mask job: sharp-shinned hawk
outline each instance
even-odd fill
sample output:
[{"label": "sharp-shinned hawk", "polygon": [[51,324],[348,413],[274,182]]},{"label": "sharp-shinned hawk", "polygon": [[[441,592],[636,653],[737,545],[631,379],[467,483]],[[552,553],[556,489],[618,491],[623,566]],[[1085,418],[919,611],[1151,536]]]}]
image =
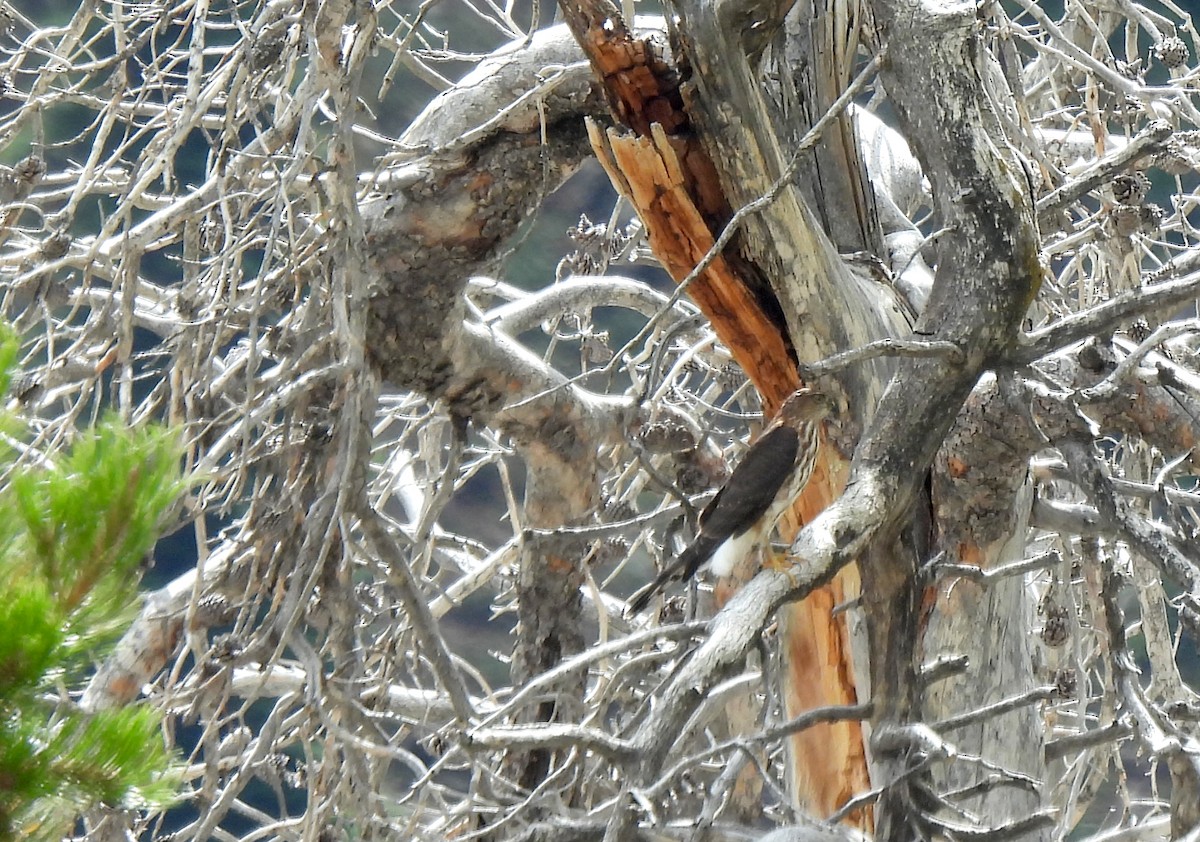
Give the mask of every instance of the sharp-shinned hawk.
[{"label": "sharp-shinned hawk", "polygon": [[725,484],[699,515],[698,533],[692,543],[648,585],[637,592],[629,600],[629,611],[640,612],[671,580],[689,580],[706,562],[717,576],[728,576],[740,559],[767,540],[775,524],[804,488],[812,472],[819,444],[819,423],[832,412],[832,402],[825,394],[802,388],[788,397],[773,420],[750,447]]}]

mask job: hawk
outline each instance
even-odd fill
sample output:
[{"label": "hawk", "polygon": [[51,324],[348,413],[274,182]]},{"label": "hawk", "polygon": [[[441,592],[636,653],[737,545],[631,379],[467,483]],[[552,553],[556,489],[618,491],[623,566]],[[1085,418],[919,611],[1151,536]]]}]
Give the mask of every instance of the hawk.
[{"label": "hawk", "polygon": [[738,561],[758,545],[764,543],[775,524],[804,488],[812,472],[818,448],[819,423],[834,409],[831,401],[825,394],[803,388],[787,398],[774,419],[750,447],[725,484],[699,515],[697,535],[691,544],[648,585],[636,592],[629,600],[629,611],[641,612],[671,580],[689,580],[706,562],[717,576],[728,576]]}]

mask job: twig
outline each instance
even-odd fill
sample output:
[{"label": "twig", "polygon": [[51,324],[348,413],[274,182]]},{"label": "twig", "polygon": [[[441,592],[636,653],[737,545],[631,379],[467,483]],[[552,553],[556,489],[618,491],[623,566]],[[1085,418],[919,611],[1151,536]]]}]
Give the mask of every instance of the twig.
[{"label": "twig", "polygon": [[395,584],[406,615],[424,646],[432,667],[449,698],[458,722],[464,725],[475,717],[475,712],[461,675],[441,634],[438,625],[416,583],[401,548],[381,524],[374,511],[361,512],[360,525],[365,539],[378,558],[386,563],[391,579]]},{"label": "twig", "polygon": [[1112,724],[1063,737],[1047,742],[1044,751],[1046,761],[1051,762],[1086,749],[1118,741],[1133,734],[1133,726],[1127,721],[1123,720]]},{"label": "twig", "polygon": [[981,584],[985,584],[1014,575],[1019,575],[1060,564],[1062,560],[1062,555],[1055,550],[1029,558],[987,569],[974,565],[940,562],[929,566],[939,573],[953,573]]},{"label": "twig", "polygon": [[613,736],[601,730],[575,725],[541,722],[527,725],[493,726],[476,728],[465,731],[461,738],[465,749],[479,748],[511,750],[580,748],[596,752],[617,763],[623,763],[631,756],[633,749],[629,742]]},{"label": "twig", "polygon": [[[1176,506],[1189,507],[1200,506],[1200,493],[1185,490],[1173,485],[1168,485],[1161,480],[1156,484],[1141,483],[1118,477],[1110,477],[1110,481],[1114,489],[1126,496],[1144,500],[1156,500]],[[1071,474],[1065,462],[1060,458],[1032,460],[1031,467],[1034,473],[1057,479],[1069,479]]]},{"label": "twig", "polygon": [[803,380],[813,382],[819,378],[858,363],[883,356],[924,357],[942,357],[952,364],[959,365],[966,359],[962,348],[954,342],[942,340],[914,340],[889,337],[871,342],[861,347],[838,353],[815,363],[797,365]]},{"label": "twig", "polygon": [[1055,442],[1071,469],[1076,481],[1089,495],[1104,518],[1114,525],[1131,547],[1157,567],[1163,575],[1193,596],[1200,584],[1200,570],[1195,562],[1181,551],[1171,536],[1154,527],[1132,511],[1128,503],[1113,488],[1102,462],[1095,453],[1093,441],[1073,437]]},{"label": "twig", "polygon": [[481,727],[490,723],[518,708],[530,696],[551,685],[562,677],[588,666],[593,662],[638,648],[657,639],[675,640],[689,637],[703,630],[705,622],[693,622],[667,626],[658,626],[631,634],[618,640],[591,648],[557,664],[554,668],[538,675],[526,683],[496,711],[482,720]]},{"label": "twig", "polygon": [[1093,402],[1110,399],[1116,395],[1121,385],[1145,357],[1167,340],[1200,330],[1200,319],[1188,319],[1161,325],[1156,329],[1119,363],[1113,371],[1099,383],[1092,387],[1078,391],[1078,397],[1083,402]]},{"label": "twig", "polygon": [[1094,163],[1087,171],[1038,200],[1036,207],[1040,224],[1045,230],[1055,215],[1089,191],[1110,180],[1117,174],[1127,169],[1138,160],[1161,151],[1172,134],[1171,126],[1164,121],[1154,121],[1125,146],[1113,154]]},{"label": "twig", "polygon": [[1052,700],[1058,696],[1058,689],[1053,685],[1045,685],[1040,687],[1036,687],[1024,693],[951,717],[940,720],[932,726],[939,734],[956,729],[997,716],[1036,702]]},{"label": "twig", "polygon": [[604,275],[595,277],[576,277],[568,279],[520,299],[497,306],[486,312],[484,320],[490,327],[515,336],[567,311],[579,311],[597,307],[622,307],[650,316],[664,308],[669,312],[673,305],[681,319],[688,319],[694,316],[694,308],[687,303],[676,300],[672,303],[668,296],[637,279],[614,275]]},{"label": "twig", "polygon": [[1100,305],[1064,318],[1055,323],[1023,335],[1006,359],[1012,365],[1026,365],[1089,336],[1110,333],[1120,322],[1148,311],[1183,303],[1200,295],[1200,271],[1178,279],[1126,292]]},{"label": "twig", "polygon": [[591,525],[571,526],[563,526],[551,529],[543,529],[528,527],[523,532],[527,540],[550,539],[568,535],[577,538],[598,538],[623,533],[631,529],[643,530],[677,518],[684,513],[684,505],[676,503],[627,519]]},{"label": "twig", "polygon": [[1160,720],[1161,712],[1152,708],[1146,699],[1138,678],[1139,672],[1133,653],[1129,650],[1123,614],[1118,601],[1120,587],[1111,554],[1104,554],[1101,560],[1103,582],[1101,592],[1104,608],[1104,618],[1109,637],[1110,663],[1123,710],[1128,713],[1136,724],[1134,735],[1153,756],[1167,759],[1173,786],[1172,805],[1200,803],[1200,793],[1195,790],[1200,779],[1200,763],[1197,759],[1197,744],[1184,734],[1171,734]]},{"label": "twig", "polygon": [[756,734],[743,736],[723,742],[680,760],[664,771],[654,783],[640,791],[651,796],[657,796],[677,777],[702,762],[736,748],[741,744],[763,744],[775,742],[819,724],[866,719],[872,715],[873,707],[871,703],[852,705],[831,705],[812,709],[780,725],[766,729]]},{"label": "twig", "polygon": [[1039,497],[1034,501],[1031,513],[1031,524],[1038,528],[1076,534],[1083,536],[1109,535],[1114,530],[1102,520],[1096,507],[1082,503],[1073,503]]},{"label": "twig", "polygon": [[926,662],[919,667],[917,678],[923,686],[927,686],[956,674],[960,674],[966,671],[970,665],[970,658],[965,655],[943,655],[930,662]]}]

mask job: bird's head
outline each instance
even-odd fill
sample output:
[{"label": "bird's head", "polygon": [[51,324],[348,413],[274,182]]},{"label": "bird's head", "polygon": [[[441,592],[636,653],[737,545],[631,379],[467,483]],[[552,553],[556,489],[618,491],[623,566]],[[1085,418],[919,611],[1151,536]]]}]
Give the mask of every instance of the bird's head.
[{"label": "bird's head", "polygon": [[786,399],[780,409],[777,417],[782,421],[790,425],[805,422],[817,422],[833,414],[836,409],[832,398],[824,393],[805,388],[795,392]]}]

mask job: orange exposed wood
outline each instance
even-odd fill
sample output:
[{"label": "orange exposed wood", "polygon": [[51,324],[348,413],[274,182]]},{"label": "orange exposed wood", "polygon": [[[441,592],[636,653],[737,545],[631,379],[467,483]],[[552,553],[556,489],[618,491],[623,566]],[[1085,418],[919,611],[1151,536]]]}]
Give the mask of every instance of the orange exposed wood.
[{"label": "orange exposed wood", "polygon": [[[595,152],[615,185],[633,203],[646,227],[648,240],[657,258],[677,282],[683,281],[713,246],[716,239],[692,200],[679,153],[687,148],[687,141],[669,138],[657,125],[649,138],[624,135],[611,129],[604,133],[592,123],[588,128]],[[741,282],[725,258],[719,256],[688,286],[688,293],[710,320],[715,332],[763,394],[765,400],[776,405],[801,384],[778,327],[765,315],[745,284]]]},{"label": "orange exposed wood", "polygon": [[[805,600],[787,605],[780,612],[781,640],[785,641],[785,711],[790,718],[817,707],[853,704],[858,702],[846,616],[832,617],[832,609],[861,593],[857,567],[850,565],[842,569],[829,584],[812,592]],[[812,811],[825,818],[855,796],[871,789],[861,724],[854,720],[813,726],[792,736],[793,756],[798,759],[799,777],[794,786]],[[825,469],[829,467],[828,448],[824,448],[812,477],[793,514],[798,514],[797,522],[787,524],[781,529],[789,538],[835,497],[843,482],[832,481]],[[873,830],[869,808],[849,815],[845,821],[865,831]]]},{"label": "orange exposed wood", "polygon": [[560,3],[564,18],[589,59],[603,86],[615,118],[640,136],[649,136],[653,124],[657,123],[670,133],[687,125],[688,118],[684,110],[675,72],[662,58],[649,40],[636,38],[627,28],[616,5],[610,0],[566,0]]}]

